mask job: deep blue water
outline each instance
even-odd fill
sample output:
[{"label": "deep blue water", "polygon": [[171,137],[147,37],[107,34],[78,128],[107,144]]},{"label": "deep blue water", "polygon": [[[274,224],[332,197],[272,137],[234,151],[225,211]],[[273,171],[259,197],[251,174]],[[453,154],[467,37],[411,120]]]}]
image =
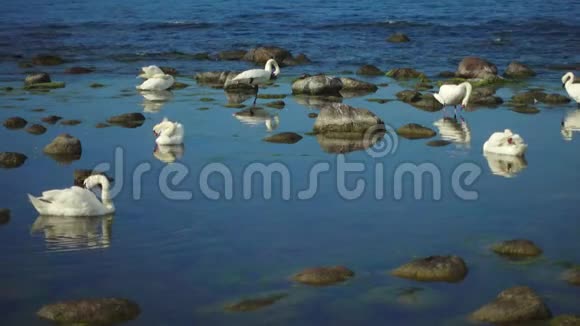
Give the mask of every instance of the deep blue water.
[{"label": "deep blue water", "polygon": [[[370,62],[384,69],[411,66],[433,77],[439,72],[454,69],[465,55],[480,55],[497,64],[501,72],[512,59],[527,63],[539,73],[527,83],[499,89],[498,94],[506,100],[521,89],[537,87],[565,95],[558,82],[563,72],[550,66],[580,63],[580,6],[579,2],[529,1],[430,2],[360,1],[349,3],[302,1],[281,5],[265,1],[188,2],[166,1],[157,3],[68,1],[4,3],[0,23],[0,86],[20,87],[27,71],[40,69],[51,73],[53,80],[67,82],[66,88],[44,93],[0,92],[0,120],[17,115],[35,123],[50,113],[83,121],[79,126],[53,125],[42,137],[0,128],[0,151],[20,151],[29,157],[19,169],[0,169],[0,206],[12,209],[11,223],[0,226],[0,245],[3,250],[0,272],[0,321],[2,325],[45,324],[34,316],[43,303],[87,297],[120,296],[139,302],[143,312],[133,325],[238,324],[334,325],[343,324],[465,324],[464,316],[512,285],[529,285],[541,294],[554,313],[578,313],[578,290],[559,280],[562,262],[580,263],[577,204],[580,196],[578,134],[564,140],[559,123],[575,111],[575,105],[548,106],[539,104],[539,115],[516,114],[504,105],[494,109],[481,108],[462,114],[470,128],[470,142],[441,148],[425,147],[425,141],[399,139],[394,153],[375,159],[362,150],[345,155],[347,162],[364,162],[366,171],[348,176],[348,188],[354,188],[357,177],[366,182],[365,194],[356,200],[343,200],[337,189],[337,155],[325,151],[310,133],[314,121],[306,115],[317,111],[291,95],[291,80],[304,72],[338,73]],[[262,92],[287,95],[285,109],[268,111],[281,121],[277,131],[295,131],[305,138],[295,145],[268,144],[261,139],[270,134],[262,123],[248,126],[235,119],[222,90],[199,86],[190,78],[195,72],[250,68],[245,61],[198,61],[175,57],[176,52],[190,54],[252,47],[270,43],[310,57],[312,65],[284,68],[276,86]],[[115,162],[115,148],[122,148],[124,171],[113,176],[126,182],[115,200],[117,211],[110,219],[52,220],[42,227],[25,194],[70,186],[74,169]],[[160,174],[168,164],[153,157],[154,143],[150,128],[165,116],[183,123],[186,129],[184,153],[173,166],[187,166],[189,175],[173,189],[193,191],[193,200],[168,200],[159,188]],[[465,280],[457,284],[417,283],[388,276],[389,270],[413,258],[436,254],[462,255],[471,270]],[[395,93],[411,85],[382,77],[366,79],[375,83],[390,83],[371,95],[343,99],[346,104],[370,109],[394,128],[414,121],[442,132],[433,124],[444,116],[442,112],[428,113],[395,100],[381,105],[366,98],[394,98]],[[149,103],[134,89],[138,67],[151,64],[174,66],[184,75],[177,79],[191,86],[173,92],[173,97],[153,113]],[[525,160],[511,163],[523,167],[510,178],[492,173],[497,162],[482,155],[481,147],[492,132],[507,128],[521,134],[529,145]],[[281,179],[274,178],[272,199],[263,199],[259,179],[252,180],[256,196],[244,200],[242,185],[244,168],[255,162],[286,164],[291,174],[291,199],[285,201],[280,190]],[[414,200],[412,179],[403,179],[403,199],[394,199],[395,172],[401,163],[434,164],[442,174],[441,200],[433,199],[428,177],[423,198]],[[357,275],[344,285],[321,288],[294,285],[288,277],[306,267],[338,264],[350,267]],[[233,199],[210,200],[200,191],[199,174],[206,165],[218,162],[230,167],[234,182]],[[544,249],[544,256],[525,264],[509,262],[490,253],[487,247],[495,241],[520,237],[532,239]],[[82,139],[83,158],[68,165],[59,164],[41,153],[44,145],[63,131]],[[478,192],[478,200],[464,201],[454,194],[450,178],[456,166],[468,162],[476,164],[482,172],[470,189]],[[222,304],[270,292],[286,292],[290,296],[272,306],[253,313],[224,313]],[[92,127],[112,115],[144,111],[147,119],[142,127],[134,129]],[[296,194],[306,187],[311,166],[328,162],[332,170],[320,176],[318,192],[312,199],[300,200]],[[57,54],[68,60],[64,65],[23,69],[16,64],[40,53]],[[143,175],[140,199],[134,199],[131,181],[133,168],[148,163],[151,169]],[[403,304],[395,296],[402,288],[423,287],[418,304]],[[379,163],[384,167],[384,196],[375,199],[376,168]],[[75,76],[62,73],[67,66],[94,66],[96,73]],[[413,42],[393,45],[384,39],[394,32],[406,32]],[[223,185],[218,177],[209,182],[218,189]],[[106,88],[90,89],[92,82],[106,84]],[[200,101],[209,96],[214,102]]]}]

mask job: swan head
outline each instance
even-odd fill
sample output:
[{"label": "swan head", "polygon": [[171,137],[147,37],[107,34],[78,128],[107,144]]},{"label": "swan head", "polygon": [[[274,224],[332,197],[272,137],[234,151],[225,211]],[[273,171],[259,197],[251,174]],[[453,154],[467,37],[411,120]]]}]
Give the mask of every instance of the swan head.
[{"label": "swan head", "polygon": [[[271,71],[271,79],[276,79],[280,72],[280,68],[278,64],[274,58],[272,57],[266,62],[265,66],[265,70],[267,71]],[[272,70],[272,66],[273,67],[275,68],[273,72]]]},{"label": "swan head", "polygon": [[101,186],[103,189],[108,188],[109,183],[108,179],[104,176],[99,174],[95,174],[90,176],[85,179],[83,183],[86,189],[91,189],[97,186]]},{"label": "swan head", "polygon": [[562,87],[566,87],[564,86],[571,80],[572,83],[574,80],[574,74],[572,72],[568,72],[564,75],[563,76],[561,80],[562,82]]},{"label": "swan head", "polygon": [[165,117],[160,123],[156,124],[153,128],[153,133],[157,138],[161,133],[162,131],[170,127],[170,125],[173,125],[173,122],[169,121],[167,117]]},{"label": "swan head", "polygon": [[159,67],[154,65],[150,65],[150,66],[143,67],[141,68],[141,72],[138,77],[139,78],[147,79],[151,78],[156,75],[163,74],[164,76],[164,73]]}]

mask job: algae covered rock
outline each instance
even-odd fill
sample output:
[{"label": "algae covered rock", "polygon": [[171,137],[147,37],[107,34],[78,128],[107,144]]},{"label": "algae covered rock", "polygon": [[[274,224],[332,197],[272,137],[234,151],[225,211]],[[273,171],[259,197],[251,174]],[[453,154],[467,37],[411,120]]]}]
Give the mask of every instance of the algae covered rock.
[{"label": "algae covered rock", "polygon": [[274,46],[263,46],[261,47],[253,48],[246,52],[242,58],[242,59],[246,61],[250,61],[259,64],[265,64],[269,59],[274,58],[278,64],[282,64],[285,59],[292,57],[292,54],[286,49],[280,47]]},{"label": "algae covered rock", "polygon": [[224,310],[231,312],[244,312],[255,311],[260,309],[274,304],[275,303],[288,296],[286,293],[279,293],[275,294],[253,298],[244,299],[237,302],[225,305]]},{"label": "algae covered rock", "polygon": [[2,225],[6,224],[10,221],[11,217],[11,213],[10,209],[4,208],[0,208],[0,225]]},{"label": "algae covered rock", "polygon": [[531,288],[523,286],[517,286],[505,290],[499,293],[495,300],[483,306],[471,314],[470,318],[476,321],[496,324],[507,323],[514,323],[549,319],[552,315],[550,310],[541,299]]},{"label": "algae covered rock", "polygon": [[37,312],[38,316],[45,319],[62,324],[74,324],[109,325],[129,321],[137,318],[140,313],[140,309],[137,303],[127,299],[119,298],[100,298],[98,299],[85,299],[59,302],[42,306]]},{"label": "algae covered rock", "polygon": [[580,326],[580,316],[574,315],[559,315],[561,316],[557,316],[550,320],[549,326]]},{"label": "algae covered rock", "polygon": [[410,123],[399,128],[396,131],[398,135],[404,138],[411,139],[421,139],[434,137],[437,133],[435,131],[427,127],[414,123]]},{"label": "algae covered rock", "polygon": [[374,84],[351,78],[341,77],[340,79],[343,85],[341,90],[341,94],[345,96],[345,93],[365,93],[376,92],[379,88]]},{"label": "algae covered rock", "polygon": [[354,276],[354,272],[343,266],[335,266],[331,267],[318,267],[306,269],[294,275],[292,279],[297,282],[309,285],[323,286],[328,285],[339,283],[346,281]]},{"label": "algae covered rock", "polygon": [[484,59],[476,57],[466,57],[460,62],[456,72],[457,76],[465,78],[484,78],[497,75],[497,66],[494,64]]},{"label": "algae covered rock", "polygon": [[240,60],[246,55],[247,51],[245,50],[225,50],[227,51],[223,51],[219,52],[217,56],[219,60],[224,60],[228,61],[235,60]]},{"label": "algae covered rock", "polygon": [[393,270],[391,274],[395,276],[420,281],[451,282],[458,282],[464,279],[468,272],[467,267],[463,259],[457,256],[430,256],[425,258],[416,259]]},{"label": "algae covered rock", "polygon": [[76,67],[71,67],[65,70],[65,73],[72,74],[86,74],[94,72],[96,70],[93,68],[82,67],[74,66]]},{"label": "algae covered rock", "polygon": [[521,257],[533,257],[541,255],[542,251],[536,244],[529,240],[523,239],[515,239],[513,240],[503,241],[492,246],[492,251],[500,255],[506,256]]}]

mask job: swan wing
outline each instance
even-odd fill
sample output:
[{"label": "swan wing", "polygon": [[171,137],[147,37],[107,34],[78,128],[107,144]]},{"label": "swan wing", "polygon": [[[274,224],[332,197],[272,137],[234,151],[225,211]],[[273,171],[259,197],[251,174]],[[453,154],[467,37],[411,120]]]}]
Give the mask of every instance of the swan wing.
[{"label": "swan wing", "polygon": [[174,81],[172,77],[168,76],[172,78],[157,77],[148,79],[141,84],[142,85],[137,86],[137,89],[142,90],[148,90],[157,91],[166,90],[172,86]]},{"label": "swan wing", "polygon": [[256,84],[265,82],[269,80],[271,76],[271,72],[269,72],[263,69],[250,69],[252,70],[247,70],[239,74],[231,80],[234,81]]}]

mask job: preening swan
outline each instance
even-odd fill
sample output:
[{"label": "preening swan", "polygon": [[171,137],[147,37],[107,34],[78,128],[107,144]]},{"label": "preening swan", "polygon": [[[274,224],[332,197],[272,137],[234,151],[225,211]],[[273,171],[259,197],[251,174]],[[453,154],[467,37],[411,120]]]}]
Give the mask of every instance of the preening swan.
[{"label": "preening swan", "polygon": [[442,139],[450,141],[458,145],[468,148],[470,147],[471,137],[471,132],[469,126],[465,120],[460,120],[453,118],[446,117],[441,119],[434,122],[433,125],[437,127]]},{"label": "preening swan", "polygon": [[573,100],[577,102],[578,106],[579,109],[580,107],[580,84],[578,83],[574,83],[574,79],[575,77],[573,73],[571,72],[567,72],[562,78],[563,87],[565,88],[568,94]]},{"label": "preening swan", "polygon": [[472,91],[472,85],[468,82],[464,82],[458,85],[442,85],[439,90],[439,92],[434,94],[435,99],[442,104],[444,108],[447,106],[453,105],[456,113],[456,106],[460,103],[463,110],[468,104]]},{"label": "preening swan", "polygon": [[184,151],[184,147],[180,144],[181,145],[156,145],[153,154],[157,159],[165,163],[172,163],[183,156]]},{"label": "preening swan", "polygon": [[573,132],[580,132],[580,110],[575,110],[568,113],[564,119],[561,124],[561,133],[564,139],[569,141],[572,140]]},{"label": "preening swan", "polygon": [[[34,197],[28,193],[29,200],[40,215],[61,216],[100,216],[113,213],[115,209],[109,194],[109,181],[105,176],[99,175],[91,175],[84,180],[85,188],[75,186],[65,189],[50,190],[43,192],[41,197]],[[98,185],[102,186],[101,195],[101,202],[93,192],[89,190]]]},{"label": "preening swan", "polygon": [[489,168],[494,175],[504,176],[502,177],[510,178],[515,176],[527,167],[527,162],[523,156],[514,156],[502,155],[491,153],[484,153],[484,157],[486,158]]},{"label": "preening swan", "polygon": [[177,122],[169,121],[166,117],[161,122],[153,127],[153,132],[156,137],[156,143],[159,145],[178,145],[183,143],[184,133],[184,129],[182,124]]},{"label": "preening swan", "polygon": [[[232,79],[232,82],[245,83],[254,86],[256,90],[256,96],[253,103],[255,105],[257,98],[259,89],[259,85],[266,84],[272,80],[276,79],[280,73],[280,67],[274,59],[269,59],[266,63],[264,69],[255,69],[247,70],[239,74]],[[272,71],[274,67],[275,71]]]},{"label": "preening swan", "polygon": [[163,91],[169,89],[174,84],[174,80],[173,76],[164,73],[159,67],[155,66],[148,66],[142,68],[142,73],[136,78],[142,78],[146,79],[142,84],[136,87],[137,90],[146,91]]},{"label": "preening swan", "polygon": [[523,156],[527,148],[527,146],[524,142],[522,138],[517,134],[513,134],[511,130],[505,128],[504,132],[496,132],[492,134],[488,140],[484,143],[483,148],[484,153],[491,153],[503,155]]}]

